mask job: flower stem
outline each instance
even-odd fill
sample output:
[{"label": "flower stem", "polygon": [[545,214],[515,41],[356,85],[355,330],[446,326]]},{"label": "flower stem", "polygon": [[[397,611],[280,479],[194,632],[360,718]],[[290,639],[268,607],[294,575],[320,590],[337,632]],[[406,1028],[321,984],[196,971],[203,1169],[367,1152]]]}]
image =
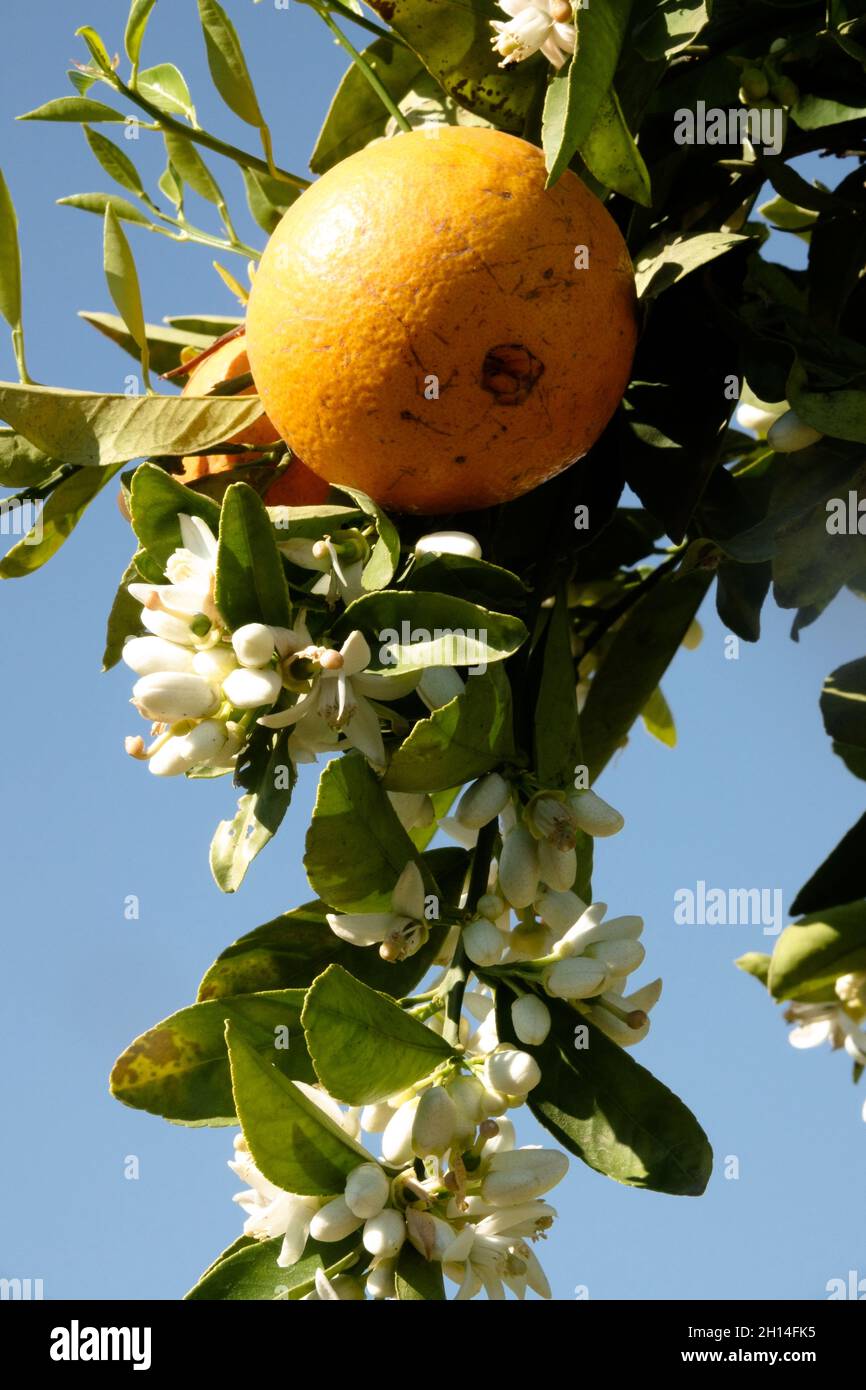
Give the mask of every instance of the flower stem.
[{"label": "flower stem", "polygon": [[[461,1012],[466,986],[472,967],[464,948],[461,934],[456,946],[449,970],[443,985],[443,993],[447,993],[446,1014],[443,1036],[447,1042],[454,1046],[458,1045]],[[480,830],[473,856],[465,911],[471,917],[481,896],[486,893],[493,850],[498,828],[495,818]]]}]

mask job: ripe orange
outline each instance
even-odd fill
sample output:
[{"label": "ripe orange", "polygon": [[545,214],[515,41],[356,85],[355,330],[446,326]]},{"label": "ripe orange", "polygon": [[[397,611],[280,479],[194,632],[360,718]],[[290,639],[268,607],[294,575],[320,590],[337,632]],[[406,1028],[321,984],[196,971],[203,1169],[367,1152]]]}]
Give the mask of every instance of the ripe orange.
[{"label": "ripe orange", "polygon": [[[192,368],[182,394],[196,396],[207,395],[216,386],[233,378],[247,375],[250,370],[244,338],[240,336],[225,343]],[[269,505],[314,505],[324,500],[328,492],[328,483],[313,473],[297,459],[293,459],[286,470],[265,492],[264,501]],[[254,463],[262,457],[258,451],[240,454],[215,454],[185,457],[178,479],[184,483],[194,482],[211,474],[231,471],[240,464]],[[267,446],[279,441],[281,435],[265,415],[225,442]],[[238,394],[253,394],[256,388],[251,384]]]},{"label": "ripe orange", "polygon": [[601,434],[626,388],[637,335],[634,277],[625,243],[602,203],[569,171],[548,191],[542,151],[518,138],[483,128],[441,127],[378,141],[331,169],[292,205],[273,234],[255,276],[245,325],[252,374],[270,420],[311,469],[331,482],[355,485],[394,510],[432,513],[483,507],[519,496],[580,458]]}]

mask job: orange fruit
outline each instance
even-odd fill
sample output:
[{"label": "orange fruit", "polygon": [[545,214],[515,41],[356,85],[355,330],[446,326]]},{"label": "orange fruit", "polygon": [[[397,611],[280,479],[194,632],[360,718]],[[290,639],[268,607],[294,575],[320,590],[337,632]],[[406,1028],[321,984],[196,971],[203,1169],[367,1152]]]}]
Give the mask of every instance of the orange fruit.
[{"label": "orange fruit", "polygon": [[512,499],[558,473],[589,450],[610,419],[627,385],[637,334],[634,274],[624,240],[601,202],[569,171],[548,191],[542,151],[518,138],[484,128],[440,127],[378,141],[329,170],[290,207],[269,241],[254,279],[246,320],[247,347],[254,380],[270,420],[307,465],[330,482],[355,485],[392,510],[428,513],[468,510]]},{"label": "orange fruit", "polygon": [[[195,396],[206,395],[222,382],[248,374],[250,370],[244,338],[240,336],[225,343],[192,368],[182,394]],[[275,482],[268,486],[263,499],[267,505],[315,505],[325,500],[328,492],[328,483],[305,467],[296,457]],[[231,471],[240,464],[251,464],[262,457],[257,451],[241,454],[227,454],[188,456],[183,459],[183,470],[177,477],[182,483],[191,483],[211,474]],[[270,446],[282,437],[265,414],[226,442]],[[256,388],[251,384],[238,394],[253,394]]]}]

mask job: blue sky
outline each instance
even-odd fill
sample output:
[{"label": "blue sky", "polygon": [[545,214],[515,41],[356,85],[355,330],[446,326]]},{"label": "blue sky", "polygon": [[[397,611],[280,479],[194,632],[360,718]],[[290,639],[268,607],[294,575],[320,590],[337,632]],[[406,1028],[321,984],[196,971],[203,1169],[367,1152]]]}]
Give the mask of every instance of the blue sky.
[{"label": "blue sky", "polygon": [[[112,493],[95,505],[68,546],[44,572],[0,588],[6,664],[0,699],[5,740],[2,1028],[2,1107],[9,1124],[3,1155],[0,1276],[43,1279],[46,1298],[176,1298],[240,1229],[228,1159],[232,1132],[184,1129],[122,1107],[109,1097],[105,1082],[114,1057],[138,1032],[191,1000],[202,972],[227,942],[309,896],[299,853],[314,794],[315,772],[307,770],[285,825],[235,898],[221,896],[206,869],[213,825],[234,805],[229,783],[158,781],[123,754],[123,736],[137,730],[126,670],[99,673],[105,612],[132,546]],[[786,1044],[784,1023],[757,984],[732,968],[734,956],[773,945],[756,926],[676,926],[673,915],[675,890],[695,886],[782,888],[785,903],[862,811],[862,787],[832,755],[816,706],[824,674],[861,653],[862,608],[847,594],[795,645],[787,639],[791,616],[767,606],[764,641],[726,660],[723,628],[707,606],[703,646],[679,655],[663,685],[678,721],[679,747],[667,751],[638,729],[599,789],[626,814],[626,830],[597,850],[596,893],[617,912],[639,912],[647,918],[645,979],[662,973],[666,989],[638,1058],[697,1110],[717,1151],[717,1170],[703,1199],[673,1198],[621,1188],[577,1164],[555,1196],[560,1220],[542,1255],[557,1298],[569,1300],[580,1285],[594,1298],[821,1298],[828,1280],[865,1266],[861,1219],[851,1206],[861,1187],[866,1133],[847,1061],[824,1050],[798,1054]],[[1,19],[0,158],[20,215],[25,252],[26,323],[31,373],[41,382],[122,391],[129,361],[75,317],[78,309],[110,309],[102,277],[99,219],[54,205],[55,197],[107,186],[75,126],[12,123],[13,116],[68,91],[63,70],[84,51],[73,33],[79,22],[97,26],[113,51],[121,45],[123,5],[91,0],[86,5],[6,6]],[[344,60],[309,10],[230,0],[284,166],[302,172]],[[182,312],[236,312],[205,252],[132,231],[149,319]],[[192,86],[201,121],[249,148],[253,135],[222,108],[210,89],[193,0],[162,0],[151,23],[144,60],[179,62]],[[243,236],[262,241],[245,216],[238,177],[222,168]],[[161,159],[145,134],[131,152],[155,176]],[[15,376],[11,349],[0,335],[0,376]],[[139,920],[124,919],[125,898],[140,898]],[[123,1176],[128,1155],[138,1157],[138,1180]],[[725,1178],[726,1156],[738,1158],[739,1178]],[[237,275],[246,272],[241,258],[221,257]],[[540,1142],[527,1115],[522,1140]]]}]

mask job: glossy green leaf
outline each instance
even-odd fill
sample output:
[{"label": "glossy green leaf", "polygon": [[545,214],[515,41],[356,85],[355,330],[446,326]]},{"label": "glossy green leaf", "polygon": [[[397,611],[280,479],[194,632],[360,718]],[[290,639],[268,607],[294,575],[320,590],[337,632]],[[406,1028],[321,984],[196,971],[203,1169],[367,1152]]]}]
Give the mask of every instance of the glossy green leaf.
[{"label": "glossy green leaf", "polygon": [[354,601],[337,620],[331,631],[335,641],[342,642],[353,629],[361,629],[370,644],[372,655],[370,670],[398,672],[421,671],[432,665],[485,666],[507,658],[521,646],[528,634],[521,620],[510,615],[494,612],[447,595],[383,590]]},{"label": "glossy green leaf", "polygon": [[[213,338],[205,335],[186,332],[159,324],[144,323],[148,345],[150,365],[155,372],[162,374],[174,369],[181,364],[181,353],[184,348],[192,348],[201,352],[211,345]],[[139,353],[138,347],[121,318],[108,313],[95,311],[80,311],[78,316],[137,360]]]},{"label": "glossy green leaf", "polygon": [[666,234],[644,249],[635,260],[636,284],[639,295],[644,298],[654,298],[692,272],[738,246],[746,244],[750,238],[739,234],[721,231],[681,235]]},{"label": "glossy green leaf", "polygon": [[334,1196],[343,1192],[347,1175],[362,1162],[370,1161],[371,1155],[352,1139],[293,1083],[260,1055],[236,1024],[228,1023],[226,1030],[236,1111],[254,1161],[264,1176],[283,1190],[300,1195]]},{"label": "glossy green leaf", "polygon": [[627,123],[616,91],[612,87],[600,104],[591,128],[581,147],[581,155],[589,171],[602,186],[629,198],[643,207],[651,207],[652,193],[649,172]]},{"label": "glossy green leaf", "polygon": [[[541,1067],[542,1080],[527,1097],[530,1110],[559,1143],[593,1169],[625,1185],[678,1195],[699,1196],[706,1187],[712,1168],[712,1150],[701,1126],[686,1105],[629,1054],[588,1022],[564,1001],[547,999],[553,1022],[548,1038],[540,1047],[525,1046]],[[516,1042],[510,1020],[510,991],[497,990],[497,1016],[499,1037]]]},{"label": "glossy green leaf", "polygon": [[214,0],[198,0],[198,9],[205,40],[208,64],[214,84],[226,104],[241,120],[256,127],[262,127],[264,122],[252,81],[235,28],[222,7]]},{"label": "glossy green leaf", "polygon": [[751,975],[766,987],[768,981],[771,958],[770,954],[757,952],[748,952],[734,961],[735,965],[745,973]]},{"label": "glossy green leaf", "polygon": [[417,556],[404,586],[415,591],[422,590],[448,594],[485,607],[521,605],[526,601],[528,586],[514,573],[497,565],[465,556],[450,554],[434,555]]},{"label": "glossy green leaf", "polygon": [[275,230],[287,209],[300,195],[301,190],[284,182],[245,167],[242,171],[250,212],[259,227],[269,235]]},{"label": "glossy green leaf", "polygon": [[820,700],[821,711],[826,731],[833,741],[833,751],[841,757],[846,766],[854,775],[866,780],[866,658],[860,658],[836,669],[825,680]]},{"label": "glossy green leaf", "polygon": [[143,40],[148,21],[156,0],[131,0],[130,8],[124,35],[124,45],[127,56],[135,68],[138,64]]},{"label": "glossy green leaf", "polygon": [[162,572],[171,553],[183,545],[179,519],[180,513],[201,517],[216,537],[219,523],[219,508],[209,499],[186,487],[157,466],[147,463],[137,469],[132,480],[130,499],[133,529],[142,547]]},{"label": "glossy green leaf", "polygon": [[131,336],[139,349],[142,374],[145,385],[149,385],[149,350],[137,271],[129,244],[118,219],[112,208],[108,206],[105,213],[104,230],[104,270],[110,295]]},{"label": "glossy green leaf", "polygon": [[192,141],[172,130],[164,130],[163,134],[168,158],[177,175],[195,192],[207,201],[218,207],[223,206],[225,201],[222,191]]},{"label": "glossy green leaf", "polygon": [[180,70],[173,63],[162,63],[141,71],[138,77],[137,87],[140,93],[161,111],[170,115],[181,115],[193,124],[196,119],[196,112],[186,80]]},{"label": "glossy green leaf", "polygon": [[814,913],[866,898],[866,814],[851,828],[797,894],[791,908],[792,915]]},{"label": "glossy green leaf", "polygon": [[854,120],[861,120],[866,114],[866,106],[853,107],[829,98],[811,93],[803,94],[791,111],[791,118],[801,130],[812,131]]},{"label": "glossy green leaf", "polygon": [[641,717],[645,727],[650,734],[667,747],[675,747],[677,742],[676,725],[671,710],[661,688],[657,687],[641,711]]},{"label": "glossy green leaf", "polygon": [[[0,562],[0,579],[25,577],[43,566],[57,553],[77,525],[88,506],[119,470],[120,465],[102,469],[80,469],[61,481],[53,490],[41,509],[31,531],[8,551]],[[8,500],[5,504],[7,518],[10,514]]]},{"label": "glossy green leaf", "polygon": [[103,672],[113,668],[121,658],[122,651],[127,637],[137,634],[141,628],[141,605],[128,591],[128,585],[141,579],[134,557],[123,573],[107,619],[106,637],[102,663]]},{"label": "glossy green leaf", "polygon": [[213,876],[220,890],[230,894],[239,888],[252,861],[276,833],[289,806],[296,779],[296,770],[287,750],[290,729],[279,730],[256,778],[254,787],[240,798],[235,816],[219,823],[210,846],[210,865]]},{"label": "glossy green leaf", "polygon": [[539,57],[520,64],[507,73],[501,70],[491,42],[491,21],[505,22],[506,17],[492,0],[474,0],[471,5],[462,0],[438,0],[435,23],[430,23],[430,0],[371,0],[371,6],[405,42],[449,95],[464,107],[506,131],[521,135],[544,70],[544,62]]},{"label": "glossy green leaf", "polygon": [[375,1103],[411,1087],[431,1073],[452,1055],[452,1049],[438,1034],[408,1014],[385,995],[367,987],[338,965],[332,965],[315,981],[307,993],[302,1018],[307,1047],[317,1075],[325,1090],[336,1099],[354,1106]]},{"label": "glossy green leaf", "polygon": [[264,1241],[242,1238],[232,1246],[203,1274],[198,1282],[185,1296],[185,1301],[252,1301],[299,1300],[314,1289],[316,1271],[321,1268],[330,1277],[357,1263],[360,1242],[357,1234],[341,1242],[322,1244],[309,1238],[300,1262],[283,1269],[276,1263],[283,1243],[282,1237]]},{"label": "glossy green leaf", "polygon": [[709,21],[712,0],[663,0],[660,4],[655,4],[647,17],[637,24],[632,37],[638,52],[649,62],[671,57],[677,52],[692,43]]},{"label": "glossy green leaf", "polygon": [[397,529],[380,507],[363,492],[346,486],[341,486],[336,490],[349,496],[363,513],[375,522],[377,537],[362,573],[362,587],[369,592],[384,588],[389,583],[400,561],[400,538]]},{"label": "glossy green leaf", "polygon": [[396,1292],[398,1301],[442,1301],[446,1299],[441,1261],[428,1260],[413,1247],[410,1243],[406,1241],[398,1256],[395,1271]]},{"label": "glossy green leaf", "polygon": [[108,466],[146,456],[179,455],[223,442],[253,423],[262,412],[257,398],[106,395],[0,382],[0,417],[42,451],[72,464]]},{"label": "glossy green leaf", "polygon": [[103,103],[88,97],[77,96],[58,98],[18,117],[19,120],[48,120],[53,121],[98,123],[111,122],[124,123],[126,119],[124,115]]},{"label": "glossy green leaf", "polygon": [[564,73],[553,78],[546,95],[543,124],[543,143],[548,171],[548,186],[556,182],[578,151],[582,150],[611,87],[631,14],[632,0],[608,0],[602,5],[591,4],[574,12],[578,39],[575,54]]},{"label": "glossy green leaf", "polygon": [[150,228],[155,227],[152,219],[128,200],[118,195],[99,193],[90,193],[74,194],[57,200],[58,206],[69,206],[92,213],[104,218],[106,208],[110,206],[119,220]]},{"label": "glossy green leaf", "polygon": [[310,884],[319,897],[337,911],[350,912],[388,911],[393,887],[408,862],[417,858],[415,848],[399,821],[379,781],[362,756],[352,752],[331,760],[321,773],[313,816],[306,838],[304,864]]},{"label": "glossy green leaf", "polygon": [[831,989],[840,975],[866,969],[866,901],[857,901],[812,914],[789,926],[780,934],[773,951],[767,986],[775,999],[807,999],[819,991]]},{"label": "glossy green leaf", "polygon": [[316,1082],[300,1022],[305,993],[299,989],[238,996],[195,1004],[176,1012],[134,1040],[118,1059],[111,1074],[111,1090],[116,1099],[129,1106],[187,1124],[234,1124],[235,1112],[225,1037],[227,1020],[242,1026],[244,1037],[268,1064],[276,1066],[283,1075],[310,1083]]},{"label": "glossy green leaf", "polygon": [[514,757],[511,690],[508,678],[497,664],[483,674],[470,677],[463,693],[417,724],[392,757],[382,784],[389,790],[401,792],[442,791],[480,776]]},{"label": "glossy green leaf", "polygon": [[790,405],[804,421],[815,429],[836,439],[859,443],[866,443],[866,390],[845,387],[828,390],[811,389],[803,365],[797,362],[788,379],[787,398]]},{"label": "glossy green leaf", "polygon": [[146,196],[141,177],[133,162],[120,147],[99,132],[84,124],[83,130],[89,146],[102,168],[120,185],[140,197]]},{"label": "glossy green leaf", "polygon": [[285,627],[291,627],[291,607],[282,561],[274,539],[274,533],[268,513],[259,495],[248,484],[238,483],[228,487],[221,509],[215,598],[220,612],[232,631],[251,621]]},{"label": "glossy green leaf", "polygon": [[593,678],[581,718],[584,754],[593,783],[626,738],[631,727],[653,693],[678,649],[706,593],[710,580],[706,572],[694,571],[686,575],[667,577],[634,605],[618,630],[599,670]]},{"label": "glossy green leaf", "polygon": [[[309,163],[312,172],[320,174],[385,134],[389,115],[381,100],[357,65],[352,62],[342,79],[333,98]],[[361,54],[365,61],[379,79],[395,103],[400,103],[426,70],[416,54],[403,45],[387,39],[378,39]]]},{"label": "glossy green leaf", "polygon": [[0,170],[0,313],[12,329],[18,328],[21,320],[21,267],[17,217],[5,178]]},{"label": "glossy green leaf", "polygon": [[113,71],[110,57],[104,42],[96,30],[89,26],[83,26],[75,31],[77,37],[83,38],[96,65],[103,72],[109,74]]},{"label": "glossy green leaf", "polygon": [[533,721],[534,767],[541,788],[549,790],[573,790],[577,766],[583,762],[576,696],[576,675],[571,646],[571,625],[564,594],[559,594],[550,615],[545,635],[541,672]]},{"label": "glossy green leaf", "polygon": [[62,465],[38,449],[22,436],[10,430],[0,428],[0,486],[11,488],[29,488],[43,485]]}]

